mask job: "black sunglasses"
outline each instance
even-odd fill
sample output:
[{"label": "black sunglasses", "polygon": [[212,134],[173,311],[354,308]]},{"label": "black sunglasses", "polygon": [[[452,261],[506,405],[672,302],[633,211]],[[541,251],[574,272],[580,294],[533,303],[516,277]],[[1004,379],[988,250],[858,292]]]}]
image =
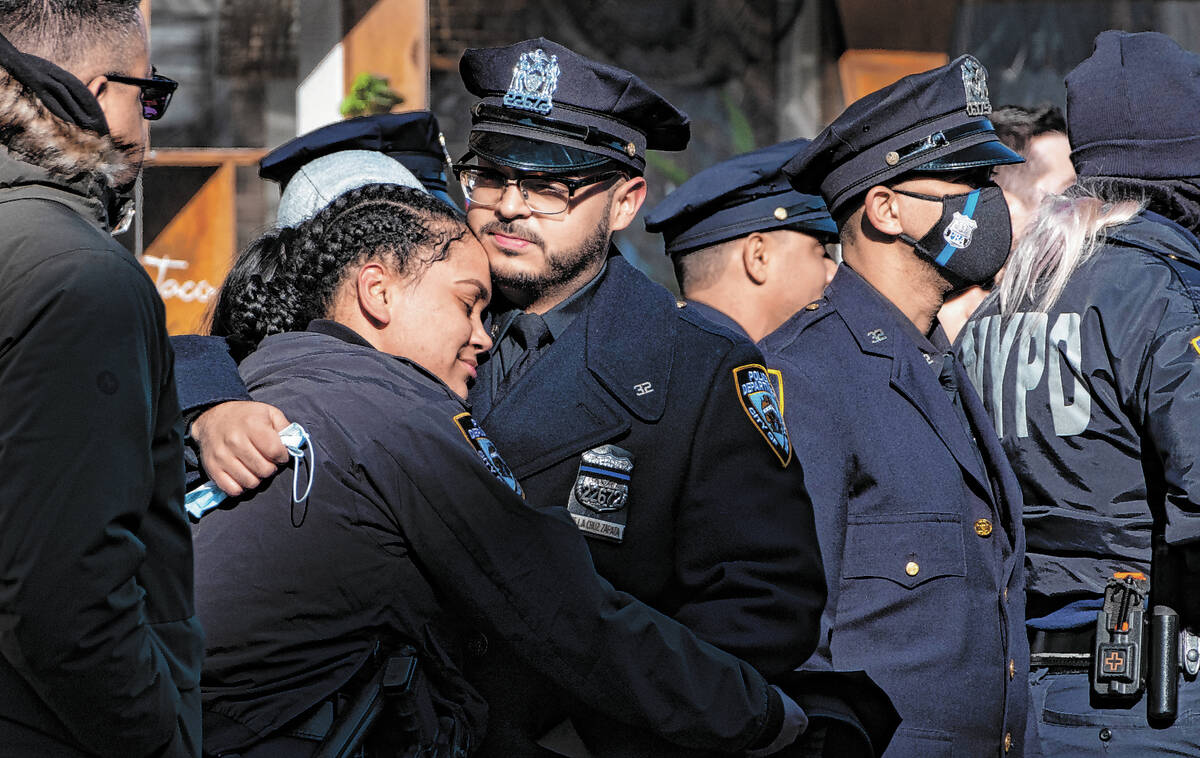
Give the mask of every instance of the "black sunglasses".
[{"label": "black sunglasses", "polygon": [[147,120],[158,120],[164,115],[170,102],[172,96],[178,86],[178,82],[172,79],[157,74],[156,69],[152,69],[152,78],[146,78],[130,77],[117,74],[106,74],[107,79],[120,83],[133,85],[140,88],[140,97],[143,113],[143,118]]}]

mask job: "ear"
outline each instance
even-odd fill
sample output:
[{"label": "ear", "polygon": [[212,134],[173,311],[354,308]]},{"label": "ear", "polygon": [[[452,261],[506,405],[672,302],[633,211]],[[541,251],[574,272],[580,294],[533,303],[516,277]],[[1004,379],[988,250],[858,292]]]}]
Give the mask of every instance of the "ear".
[{"label": "ear", "polygon": [[741,260],[747,276],[754,284],[761,285],[767,282],[770,257],[768,238],[760,232],[754,232],[741,240]]},{"label": "ear", "polygon": [[610,211],[610,230],[615,231],[627,228],[633,221],[646,198],[647,186],[644,177],[636,176],[621,183],[615,191]]},{"label": "ear", "polygon": [[392,319],[391,306],[397,295],[394,276],[379,262],[367,262],[359,271],[355,279],[356,292],[360,311],[376,327],[386,327]]},{"label": "ear", "polygon": [[89,91],[99,101],[101,97],[107,94],[109,81],[106,76],[100,75],[89,81],[86,86]]},{"label": "ear", "polygon": [[883,234],[895,237],[903,232],[900,222],[899,202],[898,196],[887,187],[880,185],[875,185],[868,190],[865,198],[863,219],[872,227]]}]

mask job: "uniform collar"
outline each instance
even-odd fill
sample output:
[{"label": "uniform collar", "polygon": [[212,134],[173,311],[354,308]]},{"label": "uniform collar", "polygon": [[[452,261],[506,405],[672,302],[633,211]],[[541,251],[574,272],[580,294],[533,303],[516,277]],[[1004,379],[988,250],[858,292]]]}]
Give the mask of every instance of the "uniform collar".
[{"label": "uniform collar", "polygon": [[[359,347],[363,347],[385,354],[366,340],[362,335],[350,328],[338,322],[327,319],[314,319],[306,326],[306,331],[338,339],[345,343]],[[468,400],[460,396],[452,390],[438,377],[424,367],[410,359],[400,356],[390,355],[395,361],[408,365],[418,374],[434,384],[451,399],[460,404],[469,411],[471,406]]]},{"label": "uniform collar", "polygon": [[[893,356],[892,334],[904,334],[926,357],[926,361],[940,372],[941,361],[936,359],[945,354],[951,346],[937,319],[930,335],[924,335],[902,311],[852,268],[842,263],[826,291],[826,297],[836,306],[863,352]],[[853,307],[845,307],[848,302],[853,302]]]},{"label": "uniform collar", "polygon": [[338,322],[327,319],[314,319],[306,326],[306,331],[313,332],[337,338],[348,343],[364,347],[375,349],[367,340],[354,330]]},{"label": "uniform collar", "polygon": [[739,336],[743,336],[749,339],[749,335],[739,323],[727,314],[720,310],[709,305],[693,300],[688,300],[686,307],[693,310],[712,323],[730,330]]}]

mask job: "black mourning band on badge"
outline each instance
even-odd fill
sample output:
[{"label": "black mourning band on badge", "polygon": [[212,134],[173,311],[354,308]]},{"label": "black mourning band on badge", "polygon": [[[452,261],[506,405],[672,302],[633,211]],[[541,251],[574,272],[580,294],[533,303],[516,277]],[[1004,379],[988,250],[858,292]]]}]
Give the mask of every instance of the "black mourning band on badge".
[{"label": "black mourning band on badge", "polygon": [[[634,141],[605,131],[589,125],[576,125],[539,116],[531,112],[520,112],[519,116],[513,109],[479,102],[471,110],[476,121],[480,120],[518,125],[577,141],[587,145],[602,147],[634,157],[643,150]],[[558,104],[557,108],[569,110],[569,106]]]}]

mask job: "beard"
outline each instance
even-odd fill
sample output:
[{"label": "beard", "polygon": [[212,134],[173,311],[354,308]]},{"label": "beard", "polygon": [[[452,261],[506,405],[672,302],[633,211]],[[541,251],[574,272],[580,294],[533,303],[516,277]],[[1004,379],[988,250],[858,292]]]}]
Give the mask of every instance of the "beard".
[{"label": "beard", "polygon": [[137,180],[142,171],[145,154],[144,146],[121,142],[117,142],[117,146],[125,156],[126,163],[122,170],[113,177],[114,182],[113,188],[120,197],[132,197]]},{"label": "beard", "polygon": [[610,238],[609,216],[607,212],[602,215],[601,221],[581,244],[569,250],[549,249],[539,235],[512,222],[494,221],[484,225],[480,231],[480,236],[493,232],[523,238],[540,247],[544,254],[545,268],[539,272],[531,272],[524,270],[504,271],[493,265],[491,273],[494,285],[512,299],[532,303],[552,294],[575,290],[571,287],[588,267],[607,254]]}]

